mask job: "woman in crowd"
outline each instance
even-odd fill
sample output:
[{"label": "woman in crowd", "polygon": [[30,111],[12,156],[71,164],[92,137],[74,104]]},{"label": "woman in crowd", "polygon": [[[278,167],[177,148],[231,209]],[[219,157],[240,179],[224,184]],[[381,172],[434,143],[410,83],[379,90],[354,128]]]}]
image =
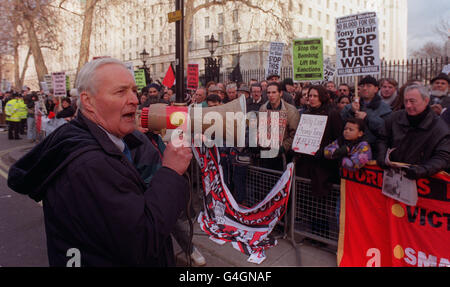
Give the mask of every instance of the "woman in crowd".
[{"label": "woman in crowd", "polygon": [[350,97],[348,96],[342,95],[344,96],[340,96],[337,101],[337,107],[340,113],[341,110],[342,111],[345,106],[351,103]]},{"label": "woman in crowd", "polygon": [[308,95],[307,109],[303,114],[327,116],[327,121],[319,149],[314,155],[300,154],[297,164],[297,173],[299,176],[311,179],[312,191],[312,196],[319,197],[327,196],[331,190],[332,183],[337,183],[339,179],[339,166],[337,160],[326,160],[324,156],[324,148],[341,135],[343,128],[343,123],[339,113],[335,107],[330,103],[329,95],[324,87],[316,85],[309,88]]},{"label": "woman in crowd", "polygon": [[73,117],[75,113],[75,111],[71,104],[71,102],[70,98],[63,98],[61,101],[62,109],[61,111],[57,113],[56,118],[62,118],[66,120],[66,121],[70,121]]}]

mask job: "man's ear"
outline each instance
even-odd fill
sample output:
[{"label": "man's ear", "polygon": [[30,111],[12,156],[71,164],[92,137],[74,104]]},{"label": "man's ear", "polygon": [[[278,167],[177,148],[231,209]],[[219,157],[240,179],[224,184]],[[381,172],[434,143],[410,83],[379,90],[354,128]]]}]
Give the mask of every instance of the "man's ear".
[{"label": "man's ear", "polygon": [[81,104],[84,110],[91,112],[94,110],[94,104],[93,106],[94,100],[91,94],[86,91],[85,91],[80,94],[80,96]]}]

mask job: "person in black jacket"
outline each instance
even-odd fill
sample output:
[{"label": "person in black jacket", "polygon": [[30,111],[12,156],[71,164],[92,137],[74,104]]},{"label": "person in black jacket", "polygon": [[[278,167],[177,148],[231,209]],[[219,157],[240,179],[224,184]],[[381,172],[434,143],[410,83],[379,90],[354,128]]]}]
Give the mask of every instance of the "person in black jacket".
[{"label": "person in black jacket", "polygon": [[28,195],[36,201],[43,201],[43,205],[49,262],[51,266],[65,266],[73,262],[67,255],[78,249],[81,266],[174,266],[174,255],[170,234],[187,200],[188,184],[183,175],[189,165],[192,155],[190,148],[168,143],[161,165],[147,186],[132,162],[145,155],[148,163],[159,161],[158,151],[152,149],[137,155],[134,151],[143,144],[132,132],[136,130],[135,115],[138,103],[136,92],[137,88],[133,76],[121,61],[111,58],[102,58],[87,63],[79,72],[76,85],[80,98],[80,111],[75,119],[57,129],[9,169],[8,186],[17,192]]},{"label": "person in black jacket", "polygon": [[339,180],[339,162],[336,160],[327,160],[324,156],[324,151],[325,147],[341,136],[344,125],[338,110],[330,104],[330,99],[326,89],[321,86],[311,86],[308,93],[307,109],[302,115],[306,114],[328,116],[327,121],[320,145],[319,149],[314,155],[300,154],[297,163],[297,175],[311,179],[312,196],[319,197],[327,196],[331,190],[332,183],[337,183]]},{"label": "person in black jacket", "polygon": [[70,121],[75,114],[75,109],[72,107],[70,98],[64,98],[61,100],[61,104],[63,109],[59,112],[57,113],[56,118],[62,118],[68,120],[66,121]]},{"label": "person in black jacket", "polygon": [[411,179],[416,179],[430,176],[442,170],[450,168],[450,132],[447,124],[435,114],[429,105],[430,97],[426,88],[421,85],[412,85],[405,88],[404,99],[405,109],[393,113],[386,121],[384,126],[381,131],[377,144],[380,152],[377,157],[377,163],[382,167],[386,167],[386,156],[388,148],[395,148],[390,155],[390,161],[406,163],[411,165],[406,171],[406,176]]}]

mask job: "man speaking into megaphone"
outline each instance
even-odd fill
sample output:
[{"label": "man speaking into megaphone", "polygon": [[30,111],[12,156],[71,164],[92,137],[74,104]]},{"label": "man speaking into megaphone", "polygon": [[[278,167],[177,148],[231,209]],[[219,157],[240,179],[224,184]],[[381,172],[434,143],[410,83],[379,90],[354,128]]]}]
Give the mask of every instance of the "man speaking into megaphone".
[{"label": "man speaking into megaphone", "polygon": [[[80,109],[76,118],[56,130],[10,168],[8,182],[9,187],[17,192],[29,195],[32,199],[43,202],[49,262],[51,266],[65,266],[72,261],[69,253],[78,250],[78,266],[174,266],[174,256],[170,234],[182,209],[186,206],[188,184],[182,175],[188,167],[192,157],[191,149],[185,145],[177,143],[169,143],[165,149],[162,164],[147,187],[133,164],[130,151],[138,149],[142,142],[131,133],[136,129],[135,118],[138,102],[136,94],[137,88],[132,74],[122,62],[112,58],[102,58],[87,63],[78,74],[76,85],[80,99]],[[159,156],[156,150],[144,156],[157,160]]]}]

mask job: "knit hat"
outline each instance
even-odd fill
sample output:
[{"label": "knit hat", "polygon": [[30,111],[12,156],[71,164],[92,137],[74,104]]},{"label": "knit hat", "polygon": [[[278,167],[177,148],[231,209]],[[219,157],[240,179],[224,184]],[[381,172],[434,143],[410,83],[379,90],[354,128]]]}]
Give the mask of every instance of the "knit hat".
[{"label": "knit hat", "polygon": [[431,84],[433,84],[433,82],[440,79],[443,80],[447,81],[447,83],[450,83],[449,78],[449,76],[444,73],[440,73],[440,74],[431,80]]}]

